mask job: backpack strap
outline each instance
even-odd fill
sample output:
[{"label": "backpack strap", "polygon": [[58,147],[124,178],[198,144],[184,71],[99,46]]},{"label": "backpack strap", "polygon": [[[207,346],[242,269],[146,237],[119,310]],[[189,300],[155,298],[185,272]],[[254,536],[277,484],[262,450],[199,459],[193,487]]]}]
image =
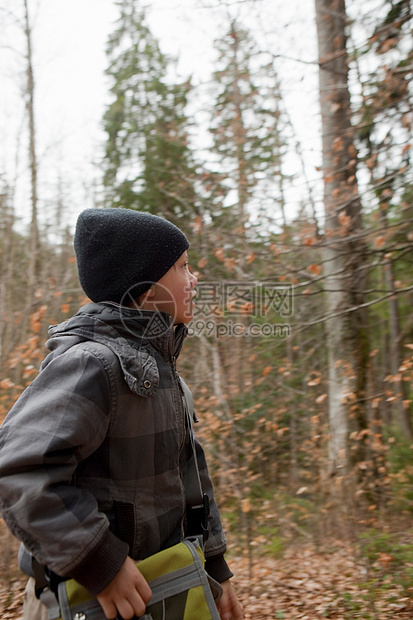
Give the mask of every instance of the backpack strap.
[{"label": "backpack strap", "polygon": [[187,464],[185,480],[185,492],[187,507],[187,536],[194,536],[199,539],[202,549],[209,535],[208,524],[210,509],[209,498],[207,494],[203,492],[200,476],[196,451],[195,436],[193,428],[194,418],[194,410],[192,394],[184,380],[180,376],[179,378],[182,390],[186,421],[191,447],[191,453],[188,459]]},{"label": "backpack strap", "polygon": [[56,596],[50,587],[50,581],[47,575],[45,566],[41,564],[32,556],[31,564],[35,582],[35,595],[47,609],[48,615],[48,620],[55,620],[60,618],[60,607]]}]

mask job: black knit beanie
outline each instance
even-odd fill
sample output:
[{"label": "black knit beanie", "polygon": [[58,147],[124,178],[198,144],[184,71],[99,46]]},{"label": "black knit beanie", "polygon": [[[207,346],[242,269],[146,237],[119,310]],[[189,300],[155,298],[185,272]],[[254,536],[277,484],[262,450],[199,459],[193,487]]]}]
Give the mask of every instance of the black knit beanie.
[{"label": "black knit beanie", "polygon": [[127,293],[135,299],[145,292],[166,273],[189,246],[189,242],[182,231],[165,219],[151,214],[123,208],[112,208],[106,209],[92,208],[84,211],[79,215],[76,227],[74,242],[80,283],[87,296],[94,302],[109,301],[120,303]]}]

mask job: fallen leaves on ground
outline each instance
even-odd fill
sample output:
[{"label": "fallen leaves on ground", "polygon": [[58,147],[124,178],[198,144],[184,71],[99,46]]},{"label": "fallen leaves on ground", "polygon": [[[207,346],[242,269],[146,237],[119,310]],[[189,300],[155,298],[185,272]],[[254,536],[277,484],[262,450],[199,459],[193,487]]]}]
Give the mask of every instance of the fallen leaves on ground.
[{"label": "fallen leaves on ground", "polygon": [[[351,545],[338,541],[332,541],[329,546],[325,545],[322,550],[309,543],[289,547],[282,558],[255,557],[251,579],[248,562],[245,558],[230,557],[230,565],[236,574],[234,584],[244,607],[245,620],[287,619],[292,620],[315,620],[328,618],[336,620],[350,620],[361,618],[370,620],[405,619],[413,617],[413,607],[411,599],[403,595],[397,585],[390,582],[375,589],[373,580],[363,560],[357,558]],[[17,620],[21,618],[21,609],[25,580],[18,578],[11,579],[3,575],[0,582],[0,617],[4,620]]]},{"label": "fallen leaves on ground", "polygon": [[349,620],[360,618],[372,620],[405,619],[413,617],[413,601],[404,595],[399,587],[392,583],[382,584],[386,587],[375,588],[374,581],[362,559],[357,559],[351,545],[334,541],[328,546],[318,549],[313,544],[305,544],[288,548],[283,558],[262,557],[254,561],[252,579],[249,576],[249,568],[246,561],[233,559],[231,563],[236,573],[236,588],[244,607],[246,620],[286,619],[291,620],[315,620],[328,618],[336,620]]},{"label": "fallen leaves on ground", "polygon": [[22,614],[22,603],[26,579],[9,581],[10,580],[2,578],[0,584],[0,618],[3,620],[11,620],[20,619]]}]

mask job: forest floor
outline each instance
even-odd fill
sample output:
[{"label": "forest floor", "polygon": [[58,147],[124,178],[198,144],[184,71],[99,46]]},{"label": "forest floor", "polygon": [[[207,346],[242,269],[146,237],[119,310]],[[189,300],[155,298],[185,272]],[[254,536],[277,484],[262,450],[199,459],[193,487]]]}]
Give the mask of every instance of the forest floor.
[{"label": "forest floor", "polygon": [[[230,557],[230,564],[236,574],[234,584],[244,607],[245,620],[289,619],[314,620],[328,618],[338,620],[349,620],[360,618],[367,620],[408,619],[413,617],[413,601],[392,578],[388,570],[384,571],[387,576],[380,581],[369,569],[362,558],[358,558],[354,546],[341,540],[329,540],[320,548],[311,543],[291,544],[280,557],[257,556],[253,564],[251,577],[249,563],[244,558]],[[14,543],[7,539],[6,554],[2,553],[0,568],[0,619],[5,620],[17,620],[21,618],[23,593],[25,582],[15,568]],[[390,562],[391,558],[383,554],[382,563]],[[0,542],[5,543],[4,530]]]}]

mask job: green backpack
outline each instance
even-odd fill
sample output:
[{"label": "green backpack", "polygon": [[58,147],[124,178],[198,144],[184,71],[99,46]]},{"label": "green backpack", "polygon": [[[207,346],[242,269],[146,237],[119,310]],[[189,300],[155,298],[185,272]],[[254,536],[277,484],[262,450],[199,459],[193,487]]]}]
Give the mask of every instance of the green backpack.
[{"label": "green backpack", "polygon": [[[220,618],[214,599],[218,598],[222,591],[221,586],[207,575],[204,569],[204,557],[198,539],[186,539],[180,543],[153,555],[138,563],[139,569],[149,583],[153,595],[141,620],[219,620]],[[58,587],[59,608],[49,609],[49,620],[105,620],[105,616],[101,607],[96,599],[91,597],[86,589],[72,579],[61,583]]]}]

